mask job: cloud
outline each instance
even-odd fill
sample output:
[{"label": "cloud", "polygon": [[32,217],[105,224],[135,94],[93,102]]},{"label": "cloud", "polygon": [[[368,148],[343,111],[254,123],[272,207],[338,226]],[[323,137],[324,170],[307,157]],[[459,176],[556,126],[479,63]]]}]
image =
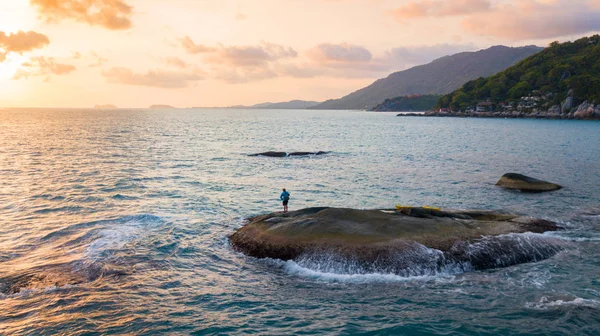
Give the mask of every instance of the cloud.
[{"label": "cloud", "polygon": [[31,5],[35,6],[38,10],[40,17],[49,22],[57,22],[64,19],[72,19],[81,22],[85,22],[91,25],[98,25],[111,30],[119,30],[131,28],[130,16],[132,15],[132,7],[128,5],[122,0],[30,0]]},{"label": "cloud", "polygon": [[[341,77],[348,77],[355,78],[358,71],[363,76],[365,72],[380,72],[390,70],[390,65],[386,60],[374,58],[371,52],[364,47],[345,43],[339,44],[323,43],[309,50],[307,54],[310,60],[317,66],[335,69],[340,69],[351,72],[342,75]],[[297,73],[297,69],[292,71]],[[308,70],[309,74],[313,70]]]},{"label": "cloud", "polygon": [[[279,76],[274,67],[280,62],[296,58],[298,54],[293,48],[271,43],[262,42],[258,45],[236,46],[225,46],[221,45],[205,52],[204,63],[211,66],[211,77],[223,80],[229,83],[247,83],[253,81],[263,80]],[[176,60],[171,60],[172,65],[177,64]]]},{"label": "cloud", "polygon": [[[251,81],[262,80],[279,76],[272,68],[279,62],[288,59],[295,59],[298,55],[297,51],[290,47],[271,43],[263,42],[257,45],[226,46],[220,45],[214,47],[210,46],[196,44],[189,36],[185,36],[184,38],[180,39],[181,45],[189,54],[203,54],[203,62],[211,67],[211,77],[223,80],[229,83],[246,83]],[[184,68],[190,66],[178,58],[171,57],[164,60],[166,64],[177,67]]]},{"label": "cloud", "polygon": [[[321,77],[344,78],[371,78],[381,76],[393,70],[401,70],[406,68],[410,65],[424,64],[440,57],[458,52],[475,49],[474,45],[456,45],[448,44],[429,46],[396,48],[387,52],[380,57],[375,57],[366,47],[345,43],[338,44],[330,43],[322,43],[310,49],[300,57],[297,51],[290,47],[263,42],[257,45],[235,46],[225,46],[221,45],[214,47],[201,46],[198,53],[202,52],[204,63],[210,67],[209,76],[216,79],[220,79],[230,83],[245,83],[279,77],[306,78]],[[162,60],[168,65],[184,69],[190,66],[180,59],[175,57],[170,57]],[[189,51],[196,50],[197,45],[189,38],[181,39],[183,47]]]},{"label": "cloud", "polygon": [[21,54],[30,51],[43,48],[50,43],[48,37],[42,34],[32,31],[19,31],[16,33],[12,33],[8,35],[4,32],[0,30],[0,62],[4,61],[7,54],[12,52]]},{"label": "cloud", "polygon": [[229,68],[218,68],[213,70],[212,76],[217,79],[223,80],[228,83],[233,84],[240,84],[273,78],[280,76],[271,67],[267,66],[265,67],[261,67]]},{"label": "cloud", "polygon": [[390,68],[387,66],[381,66],[371,67],[367,66],[347,67],[338,67],[324,66],[320,64],[312,62],[313,63],[291,64],[279,64],[275,66],[275,70],[278,76],[286,77],[299,78],[301,79],[306,78],[325,77],[330,78],[346,78],[350,79],[363,78],[374,78],[389,72],[389,70],[378,70],[381,68]]},{"label": "cloud", "polygon": [[214,48],[202,45],[198,45],[194,43],[192,39],[188,36],[183,37],[185,38],[180,39],[181,43],[181,44],[186,51],[191,54],[205,53],[210,52],[212,52],[216,49]]},{"label": "cloud", "polygon": [[477,34],[515,40],[552,38],[556,37],[600,31],[600,8],[593,7],[594,1],[583,4],[575,5],[570,1],[562,0],[548,1],[522,0],[517,2],[500,5],[490,12],[468,17],[463,20],[462,25],[465,30]]},{"label": "cloud", "polygon": [[110,82],[131,85],[165,88],[181,88],[188,87],[190,82],[205,79],[205,74],[199,70],[195,70],[192,72],[176,72],[157,70],[148,71],[145,74],[137,73],[129,69],[121,67],[114,67],[102,72],[102,75]]},{"label": "cloud", "polygon": [[431,17],[437,17],[458,16],[489,11],[491,8],[491,4],[489,0],[454,0],[450,1],[446,0],[426,0],[422,1],[413,1],[392,11],[392,15],[399,20],[408,18]]},{"label": "cloud", "polygon": [[464,30],[475,34],[513,40],[544,39],[600,31],[600,0],[585,0],[575,4],[570,0],[511,0],[501,1],[479,0],[456,0],[450,1],[430,0],[413,1],[392,11],[392,15],[399,21],[406,19],[425,18],[461,17],[461,25]]},{"label": "cloud", "polygon": [[312,59],[322,64],[341,63],[360,63],[369,62],[373,59],[371,52],[364,47],[348,44],[347,43],[337,44],[324,43],[317,46],[308,52]]},{"label": "cloud", "polygon": [[19,69],[14,76],[13,79],[18,80],[23,78],[27,79],[31,76],[40,76],[59,75],[63,75],[68,74],[77,69],[73,65],[57,63],[54,58],[50,57],[49,58],[43,57],[32,57],[29,61],[22,64],[22,68]]},{"label": "cloud", "polygon": [[95,52],[91,52],[91,56],[94,58],[94,62],[89,64],[88,67],[92,68],[96,67],[100,67],[104,65],[107,61],[108,63],[108,59],[103,57],[99,55]]},{"label": "cloud", "polygon": [[386,53],[386,59],[396,68],[404,68],[411,66],[429,63],[430,62],[441,57],[467,51],[472,51],[478,48],[472,44],[437,44],[439,45],[423,46],[398,47],[390,50]]},{"label": "cloud", "polygon": [[168,57],[163,59],[164,63],[171,66],[182,69],[185,69],[191,66],[184,61],[177,57]]},{"label": "cloud", "polygon": [[269,43],[263,43],[256,46],[238,46],[222,47],[217,50],[215,54],[207,58],[206,61],[213,64],[225,64],[236,67],[252,67],[263,66],[270,62],[288,58],[295,58],[298,54],[293,48]]}]

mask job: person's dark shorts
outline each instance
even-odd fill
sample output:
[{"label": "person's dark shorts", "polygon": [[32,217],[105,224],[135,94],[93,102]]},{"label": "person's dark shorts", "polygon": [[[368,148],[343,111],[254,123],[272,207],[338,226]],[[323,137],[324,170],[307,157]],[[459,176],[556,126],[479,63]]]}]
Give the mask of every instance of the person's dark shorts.
[{"label": "person's dark shorts", "polygon": [[288,205],[288,201],[290,200],[283,200],[283,204],[284,206]]}]

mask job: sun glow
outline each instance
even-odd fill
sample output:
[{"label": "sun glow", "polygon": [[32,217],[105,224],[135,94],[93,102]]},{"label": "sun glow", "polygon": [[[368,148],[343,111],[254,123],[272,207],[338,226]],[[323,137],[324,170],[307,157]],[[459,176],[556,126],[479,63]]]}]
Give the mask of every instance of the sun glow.
[{"label": "sun glow", "polygon": [[0,63],[0,85],[6,85],[6,82],[11,80],[17,72],[20,65],[26,61],[27,57],[23,55],[15,54],[10,54],[4,62]]},{"label": "sun glow", "polygon": [[15,32],[21,30],[29,30],[34,28],[36,21],[36,14],[30,7],[28,1],[0,1],[0,31],[3,31],[7,33]]}]

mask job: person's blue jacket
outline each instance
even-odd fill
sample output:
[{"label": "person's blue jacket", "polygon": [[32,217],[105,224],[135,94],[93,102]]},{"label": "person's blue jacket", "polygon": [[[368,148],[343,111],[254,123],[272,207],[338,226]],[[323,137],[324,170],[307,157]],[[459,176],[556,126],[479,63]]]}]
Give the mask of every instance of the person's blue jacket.
[{"label": "person's blue jacket", "polygon": [[285,200],[289,200],[290,196],[290,193],[286,191],[285,191],[281,193],[280,198],[282,201]]}]

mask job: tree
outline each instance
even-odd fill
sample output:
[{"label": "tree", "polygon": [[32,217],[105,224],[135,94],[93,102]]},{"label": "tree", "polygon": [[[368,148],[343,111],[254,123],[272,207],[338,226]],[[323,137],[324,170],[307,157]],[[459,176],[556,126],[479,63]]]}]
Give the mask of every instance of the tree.
[{"label": "tree", "polygon": [[508,91],[508,94],[511,99],[519,99],[524,96],[527,96],[532,90],[530,85],[526,82],[520,82]]}]

